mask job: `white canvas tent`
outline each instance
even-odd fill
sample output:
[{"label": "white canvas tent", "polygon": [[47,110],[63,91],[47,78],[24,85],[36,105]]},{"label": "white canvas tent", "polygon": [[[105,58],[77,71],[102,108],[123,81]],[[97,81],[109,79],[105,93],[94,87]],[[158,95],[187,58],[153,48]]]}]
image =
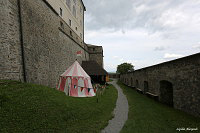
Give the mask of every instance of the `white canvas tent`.
[{"label": "white canvas tent", "polygon": [[90,77],[83,69],[77,61],[76,61],[60,76],[59,83],[57,89],[66,93],[66,95],[72,96],[75,97],[90,97],[95,96],[94,90],[91,83],[91,79]]}]

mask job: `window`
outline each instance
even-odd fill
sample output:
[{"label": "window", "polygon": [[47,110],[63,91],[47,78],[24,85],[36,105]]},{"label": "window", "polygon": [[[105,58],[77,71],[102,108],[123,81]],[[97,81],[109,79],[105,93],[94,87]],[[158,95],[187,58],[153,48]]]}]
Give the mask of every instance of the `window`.
[{"label": "window", "polygon": [[60,26],[63,30],[64,28],[63,22],[61,22],[60,20]]},{"label": "window", "polygon": [[69,18],[69,24],[71,27],[72,23],[71,20]]},{"label": "window", "polygon": [[63,13],[62,12],[62,8],[60,8],[60,15],[61,17]]},{"label": "window", "polygon": [[70,10],[71,10],[71,0],[66,0],[66,3]]},{"label": "window", "polygon": [[75,30],[76,28],[76,32],[78,30],[76,26]]},{"label": "window", "polygon": [[76,16],[76,9],[74,5],[73,7],[73,14],[75,18]]},{"label": "window", "polygon": [[71,29],[70,31],[70,35],[73,36],[72,33]]},{"label": "window", "polygon": [[80,32],[80,38],[82,38],[82,34]]}]

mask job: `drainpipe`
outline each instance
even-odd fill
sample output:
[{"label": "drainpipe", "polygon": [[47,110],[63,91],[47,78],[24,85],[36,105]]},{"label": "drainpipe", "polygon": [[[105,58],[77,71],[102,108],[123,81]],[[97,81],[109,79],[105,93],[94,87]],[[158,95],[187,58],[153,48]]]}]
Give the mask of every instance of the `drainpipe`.
[{"label": "drainpipe", "polygon": [[19,24],[20,36],[21,48],[22,62],[23,72],[23,76],[24,82],[27,82],[26,73],[25,61],[24,52],[24,47],[23,32],[22,20],[21,9],[21,1],[19,0],[17,1],[18,7],[19,20]]}]

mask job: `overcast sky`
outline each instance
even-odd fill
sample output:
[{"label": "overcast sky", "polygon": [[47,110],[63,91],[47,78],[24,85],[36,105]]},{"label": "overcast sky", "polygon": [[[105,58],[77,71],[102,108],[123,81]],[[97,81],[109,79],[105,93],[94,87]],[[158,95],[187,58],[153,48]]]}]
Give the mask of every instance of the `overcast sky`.
[{"label": "overcast sky", "polygon": [[104,67],[109,72],[115,72],[118,65],[124,62],[132,63],[135,67],[137,69],[167,61],[186,56],[200,52],[200,0],[83,0],[86,7],[85,18],[85,42],[91,44],[103,46],[104,52]]}]

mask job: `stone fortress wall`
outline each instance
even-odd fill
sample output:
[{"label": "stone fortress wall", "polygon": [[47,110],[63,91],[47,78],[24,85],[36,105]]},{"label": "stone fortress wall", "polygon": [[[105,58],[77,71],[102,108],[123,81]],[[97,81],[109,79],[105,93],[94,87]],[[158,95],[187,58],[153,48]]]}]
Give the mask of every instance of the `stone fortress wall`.
[{"label": "stone fortress wall", "polygon": [[97,62],[100,66],[104,67],[103,60],[103,56],[104,58],[103,54],[103,50],[102,46],[99,46],[88,44],[88,52],[91,54],[89,56],[90,60],[93,60]]},{"label": "stone fortress wall", "polygon": [[1,0],[0,3],[0,78],[5,79],[23,79],[22,69],[23,69],[21,53],[22,53],[21,46],[20,34],[19,11],[18,4],[17,0]]},{"label": "stone fortress wall", "polygon": [[197,53],[197,54],[167,62],[152,66],[137,70],[131,73],[124,74],[120,75],[120,79],[123,83],[127,85],[135,88],[148,96],[157,97],[159,101],[174,107],[175,108],[189,113],[196,116],[200,116],[200,53]]},{"label": "stone fortress wall", "polygon": [[[50,5],[46,0],[1,0],[0,3],[0,70],[0,79],[7,79],[24,81],[32,83],[46,85],[46,86],[55,87],[59,77],[66,69],[68,67],[77,59],[80,64],[83,60],[85,61],[90,60],[90,54],[88,51],[88,47],[83,41],[68,25]],[[82,51],[82,58],[76,56],[76,51]]]},{"label": "stone fortress wall", "polygon": [[86,9],[82,2],[82,0],[46,0],[59,15],[70,27],[76,33],[80,39],[83,39],[84,31],[84,12]]}]

